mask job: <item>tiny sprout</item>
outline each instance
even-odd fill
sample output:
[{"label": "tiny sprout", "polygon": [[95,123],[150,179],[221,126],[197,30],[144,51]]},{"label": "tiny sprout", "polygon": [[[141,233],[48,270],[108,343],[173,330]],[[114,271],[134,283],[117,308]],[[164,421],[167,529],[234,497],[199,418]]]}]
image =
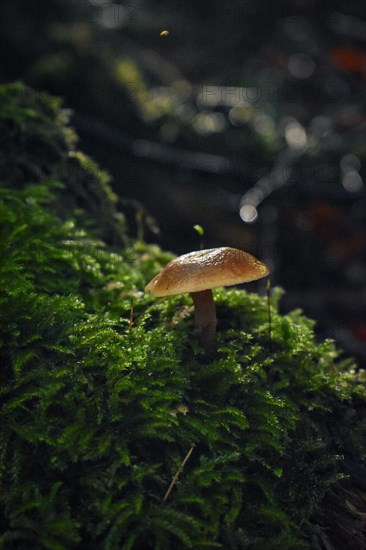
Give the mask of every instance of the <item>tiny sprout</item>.
[{"label": "tiny sprout", "polygon": [[203,247],[203,242],[204,230],[202,226],[197,224],[193,226],[193,228],[197,233],[200,237],[200,248],[202,251]]},{"label": "tiny sprout", "polygon": [[202,238],[204,235],[204,231],[203,227],[197,224],[193,226],[193,228]]}]

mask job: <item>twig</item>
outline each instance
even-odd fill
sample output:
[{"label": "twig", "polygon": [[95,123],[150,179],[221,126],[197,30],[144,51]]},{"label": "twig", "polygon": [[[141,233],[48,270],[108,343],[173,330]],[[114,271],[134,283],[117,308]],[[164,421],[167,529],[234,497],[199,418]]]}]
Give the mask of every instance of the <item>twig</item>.
[{"label": "twig", "polygon": [[268,316],[268,320],[269,342],[269,351],[272,352],[272,319],[271,315],[270,298],[270,289],[271,287],[270,282],[270,278],[268,278],[267,283],[267,288],[266,286],[267,294]]},{"label": "twig", "polygon": [[173,488],[177,481],[179,476],[190,457],[193,451],[194,447],[192,446],[188,452],[182,463],[178,469],[172,480],[168,489],[165,495],[164,494],[163,502],[166,502]]},{"label": "twig", "polygon": [[133,326],[134,308],[133,298],[131,301],[130,313],[129,324],[129,330],[132,330]]}]

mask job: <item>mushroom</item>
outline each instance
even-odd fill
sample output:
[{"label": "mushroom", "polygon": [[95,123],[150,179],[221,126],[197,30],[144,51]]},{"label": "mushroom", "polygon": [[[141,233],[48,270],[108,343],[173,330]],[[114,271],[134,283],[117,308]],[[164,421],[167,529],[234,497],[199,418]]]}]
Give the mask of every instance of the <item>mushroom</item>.
[{"label": "mushroom", "polygon": [[158,274],[154,277],[146,287],[145,291],[157,297],[163,297],[186,293],[190,293],[194,302],[195,312],[195,324],[200,334],[201,345],[207,353],[213,350],[215,341],[216,323],[216,317],[215,306],[211,289],[224,286],[231,286],[256,280],[268,275],[269,270],[266,265],[248,253],[231,247],[221,247],[196,251],[180,256],[173,260]]}]

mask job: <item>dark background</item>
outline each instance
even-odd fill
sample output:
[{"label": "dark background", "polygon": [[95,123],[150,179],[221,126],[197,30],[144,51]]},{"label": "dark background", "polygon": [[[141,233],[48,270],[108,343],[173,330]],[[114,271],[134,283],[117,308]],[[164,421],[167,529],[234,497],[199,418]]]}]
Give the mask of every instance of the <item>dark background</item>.
[{"label": "dark background", "polygon": [[[366,366],[366,299],[365,142],[366,16],[363,2],[267,1],[170,1],[2,0],[0,7],[0,82],[22,79],[41,93],[45,90],[65,98],[64,105],[71,110],[71,122],[81,137],[80,146],[113,175],[113,187],[120,197],[120,208],[126,213],[132,237],[143,238],[180,254],[200,247],[200,239],[192,226],[199,223],[205,230],[204,245],[208,247],[226,245],[245,249],[267,262],[271,269],[271,283],[287,289],[282,304],[284,311],[298,306],[316,320],[319,336],[336,338],[342,348]],[[250,288],[264,292],[263,281]]]}]

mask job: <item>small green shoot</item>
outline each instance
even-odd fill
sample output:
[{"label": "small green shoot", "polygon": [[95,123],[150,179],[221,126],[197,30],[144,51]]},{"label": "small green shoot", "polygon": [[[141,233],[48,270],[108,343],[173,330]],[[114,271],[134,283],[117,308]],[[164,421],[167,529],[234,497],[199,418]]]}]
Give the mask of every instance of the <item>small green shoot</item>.
[{"label": "small green shoot", "polygon": [[203,243],[203,238],[205,233],[203,228],[201,225],[197,224],[193,226],[193,228],[197,233],[200,237],[200,249],[202,250],[204,246]]}]

